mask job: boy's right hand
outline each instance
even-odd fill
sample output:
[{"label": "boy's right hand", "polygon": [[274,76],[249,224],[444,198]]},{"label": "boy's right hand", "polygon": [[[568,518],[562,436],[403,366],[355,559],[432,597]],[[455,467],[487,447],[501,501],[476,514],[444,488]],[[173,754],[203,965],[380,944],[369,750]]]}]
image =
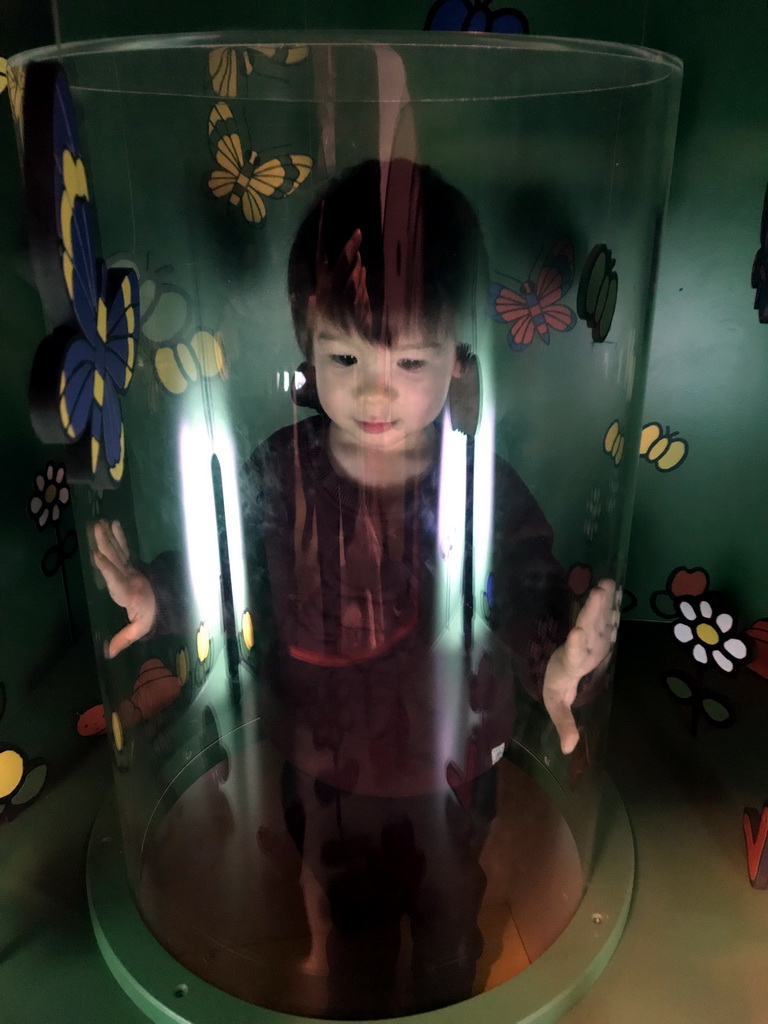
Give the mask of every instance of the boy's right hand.
[{"label": "boy's right hand", "polygon": [[103,577],[110,595],[114,602],[124,608],[130,623],[119,631],[108,643],[108,656],[112,658],[149,633],[153,626],[157,610],[156,597],[147,576],[132,565],[126,539],[120,523],[100,520],[94,524],[93,533],[96,549],[92,554],[93,563]]}]

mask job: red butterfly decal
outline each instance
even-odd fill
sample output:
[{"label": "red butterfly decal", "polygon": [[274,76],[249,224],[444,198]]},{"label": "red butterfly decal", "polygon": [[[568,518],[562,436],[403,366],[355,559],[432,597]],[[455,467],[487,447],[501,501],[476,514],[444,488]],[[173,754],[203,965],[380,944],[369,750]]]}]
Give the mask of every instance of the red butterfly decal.
[{"label": "red butterfly decal", "polygon": [[477,731],[473,730],[468,737],[465,752],[465,764],[463,768],[453,761],[449,762],[446,768],[446,780],[462,806],[469,809],[472,805],[475,778],[481,773],[480,764],[481,757],[479,746],[479,739]]},{"label": "red butterfly decal", "polygon": [[508,340],[511,349],[520,351],[526,349],[537,336],[548,345],[551,331],[569,332],[577,323],[576,313],[569,307],[560,302],[571,286],[574,276],[574,250],[572,241],[568,238],[562,238],[554,245],[545,259],[536,282],[530,279],[524,282],[519,290],[514,290],[496,283],[491,285],[491,295],[493,303],[492,315],[494,319],[510,324]]},{"label": "red butterfly decal", "polygon": [[748,807],[744,809],[743,818],[743,826],[746,843],[749,876],[750,882],[755,889],[768,889],[768,803],[765,803],[760,813],[754,808]]}]

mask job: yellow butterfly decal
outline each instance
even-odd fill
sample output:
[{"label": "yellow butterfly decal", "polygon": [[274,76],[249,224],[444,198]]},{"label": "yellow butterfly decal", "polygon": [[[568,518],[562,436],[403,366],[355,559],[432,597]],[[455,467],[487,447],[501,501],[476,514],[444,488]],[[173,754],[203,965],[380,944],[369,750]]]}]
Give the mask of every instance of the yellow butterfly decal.
[{"label": "yellow butterfly decal", "polygon": [[230,107],[224,101],[215,104],[210,113],[208,124],[209,143],[218,168],[210,175],[208,186],[215,197],[227,199],[231,206],[240,208],[246,220],[251,223],[260,223],[267,214],[265,199],[286,197],[292,193],[308,178],[313,162],[309,156],[298,154],[277,157],[259,164],[259,156],[254,150],[245,158],[241,138]]},{"label": "yellow butterfly decal", "polygon": [[220,96],[227,98],[237,97],[238,91],[238,83],[239,73],[249,77],[254,71],[253,55],[258,54],[278,64],[285,65],[294,65],[306,59],[309,51],[308,46],[286,46],[216,47],[210,51],[208,59],[208,69],[214,91]]},{"label": "yellow butterfly decal", "polygon": [[669,429],[656,422],[652,422],[643,426],[641,434],[639,455],[661,472],[667,472],[673,470],[683,462],[688,454],[688,442]]},{"label": "yellow butterfly decal", "polygon": [[625,440],[620,424],[618,420],[614,420],[609,427],[605,435],[603,445],[604,450],[613,460],[616,465],[620,463],[623,455]]},{"label": "yellow butterfly decal", "polygon": [[192,303],[188,293],[170,280],[174,268],[168,265],[152,270],[148,254],[145,267],[141,268],[130,256],[118,256],[110,266],[132,270],[138,277],[141,315],[141,335],[153,348],[152,360],[160,384],[166,392],[175,395],[183,394],[190,385],[203,379],[218,376],[225,380],[228,371],[225,347],[221,332],[193,328]]},{"label": "yellow butterfly decal", "polygon": [[213,333],[201,329],[188,341],[182,340],[173,345],[162,345],[154,351],[154,366],[159,380],[166,391],[176,395],[183,393],[189,385],[204,377],[209,378],[216,376],[226,379],[227,373],[227,366],[223,342],[220,332]]}]

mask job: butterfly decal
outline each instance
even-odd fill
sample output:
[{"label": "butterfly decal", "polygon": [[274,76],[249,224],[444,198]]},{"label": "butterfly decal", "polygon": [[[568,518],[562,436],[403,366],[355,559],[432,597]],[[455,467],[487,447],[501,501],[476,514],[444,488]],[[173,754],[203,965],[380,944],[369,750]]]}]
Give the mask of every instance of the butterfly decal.
[{"label": "butterfly decal", "polygon": [[481,766],[480,740],[478,729],[473,729],[468,737],[465,749],[464,762],[463,766],[451,760],[446,767],[446,781],[463,807],[468,809],[472,806],[474,783],[477,777],[486,766]]},{"label": "butterfly decal", "polygon": [[118,707],[117,712],[123,732],[155,716],[171,704],[180,694],[184,681],[159,659],[153,658],[144,662],[141,666],[130,697],[122,701]]},{"label": "butterfly decal", "polygon": [[217,95],[226,98],[232,98],[238,95],[240,76],[248,77],[255,71],[254,55],[268,60],[280,65],[290,66],[304,61],[308,57],[309,47],[301,45],[216,47],[208,53],[208,68],[212,86]]},{"label": "butterfly decal", "polygon": [[491,0],[437,0],[429,10],[424,26],[425,30],[441,31],[491,32],[517,34],[529,34],[530,28],[526,16],[516,8],[502,8],[496,11],[490,10]]},{"label": "butterfly decal", "polygon": [[625,445],[625,437],[622,426],[618,420],[613,420],[607,430],[603,440],[603,449],[605,453],[609,455],[617,466],[620,464],[622,458]]},{"label": "butterfly decal", "polygon": [[768,801],[759,812],[756,808],[744,807],[742,822],[746,845],[749,880],[754,889],[765,890],[768,886]]},{"label": "butterfly decal", "polygon": [[308,177],[313,163],[309,156],[296,154],[273,158],[259,164],[258,152],[252,151],[245,157],[242,142],[231,108],[221,100],[211,110],[208,122],[208,133],[212,154],[218,166],[209,177],[208,186],[215,197],[226,199],[231,206],[239,207],[247,222],[260,223],[265,218],[267,211],[265,199],[286,197],[294,192]]},{"label": "butterfly decal", "polygon": [[577,298],[577,309],[579,317],[585,321],[592,332],[593,342],[604,342],[610,330],[616,306],[618,287],[618,278],[614,269],[615,263],[611,250],[605,244],[597,244],[590,252],[584,265],[580,279]]},{"label": "butterfly decal", "polygon": [[157,349],[154,356],[154,364],[157,377],[164,390],[174,395],[182,394],[190,385],[204,378],[220,377],[225,380],[227,376],[227,364],[221,332],[199,330],[188,341],[182,340],[174,346],[162,346]]},{"label": "butterfly decal", "polygon": [[495,598],[495,577],[493,572],[490,572],[486,580],[486,584],[482,593],[482,603],[484,618],[492,630],[498,628],[498,620],[499,616]]},{"label": "butterfly decal", "polygon": [[688,442],[683,438],[679,437],[677,432],[670,431],[669,427],[663,427],[660,423],[652,422],[642,426],[639,453],[641,457],[661,472],[669,472],[679,466],[686,459],[688,452]]},{"label": "butterfly decal", "polygon": [[111,266],[133,269],[138,278],[141,314],[140,327],[141,338],[153,347],[152,360],[158,382],[165,392],[174,395],[181,395],[194,383],[217,376],[226,379],[228,371],[224,342],[221,332],[204,329],[193,331],[192,302],[188,293],[168,279],[174,268],[169,265],[151,271],[148,257],[143,271],[131,258],[121,257],[111,262]]},{"label": "butterfly decal", "polygon": [[514,290],[497,283],[491,284],[492,315],[495,320],[510,324],[508,342],[511,349],[515,351],[527,350],[536,337],[548,345],[550,340],[550,331],[566,332],[572,330],[578,321],[575,312],[560,301],[571,287],[574,275],[574,249],[570,239],[562,238],[551,249],[544,261],[536,281],[526,280],[519,289]]},{"label": "butterfly decal", "polygon": [[27,109],[40,130],[29,134],[23,158],[34,255],[40,290],[49,319],[59,326],[40,345],[35,354],[30,385],[30,412],[34,428],[42,441],[72,445],[67,474],[71,480],[88,481],[99,487],[117,486],[125,469],[125,441],[120,398],[128,388],[134,369],[139,318],[139,292],[137,276],[130,270],[108,268],[95,254],[95,218],[91,208],[89,188],[68,81],[62,67],[53,61],[30,66],[26,80]]},{"label": "butterfly decal", "polygon": [[768,325],[768,188],[767,186],[763,204],[760,234],[760,246],[754,258],[751,277],[751,285],[756,291],[754,307],[758,312],[759,321]]},{"label": "butterfly decal", "polygon": [[755,621],[745,632],[752,639],[754,654],[747,667],[753,672],[768,680],[768,619],[763,618]]},{"label": "butterfly decal", "polygon": [[78,713],[77,717],[76,730],[78,735],[86,737],[105,735],[107,728],[104,705],[102,704],[97,704],[92,706],[82,713]]},{"label": "butterfly decal", "polygon": [[[40,793],[47,776],[47,765],[39,758],[30,759],[19,747],[0,741],[0,822],[10,819],[20,807],[29,803]],[[7,701],[4,684],[0,681],[0,720],[6,711]]]}]

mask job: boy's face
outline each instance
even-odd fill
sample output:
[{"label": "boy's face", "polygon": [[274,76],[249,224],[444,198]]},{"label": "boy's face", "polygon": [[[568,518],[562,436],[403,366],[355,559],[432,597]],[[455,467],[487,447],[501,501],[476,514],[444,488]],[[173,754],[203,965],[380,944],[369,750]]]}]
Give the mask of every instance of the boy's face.
[{"label": "boy's face", "polygon": [[405,332],[397,337],[391,347],[369,342],[358,334],[339,327],[321,317],[316,318],[312,335],[312,360],[315,368],[317,392],[324,411],[349,442],[357,446],[383,451],[395,451],[416,441],[421,432],[436,420],[446,400],[451,379],[461,373],[455,342],[444,337],[429,337],[420,332]]}]

